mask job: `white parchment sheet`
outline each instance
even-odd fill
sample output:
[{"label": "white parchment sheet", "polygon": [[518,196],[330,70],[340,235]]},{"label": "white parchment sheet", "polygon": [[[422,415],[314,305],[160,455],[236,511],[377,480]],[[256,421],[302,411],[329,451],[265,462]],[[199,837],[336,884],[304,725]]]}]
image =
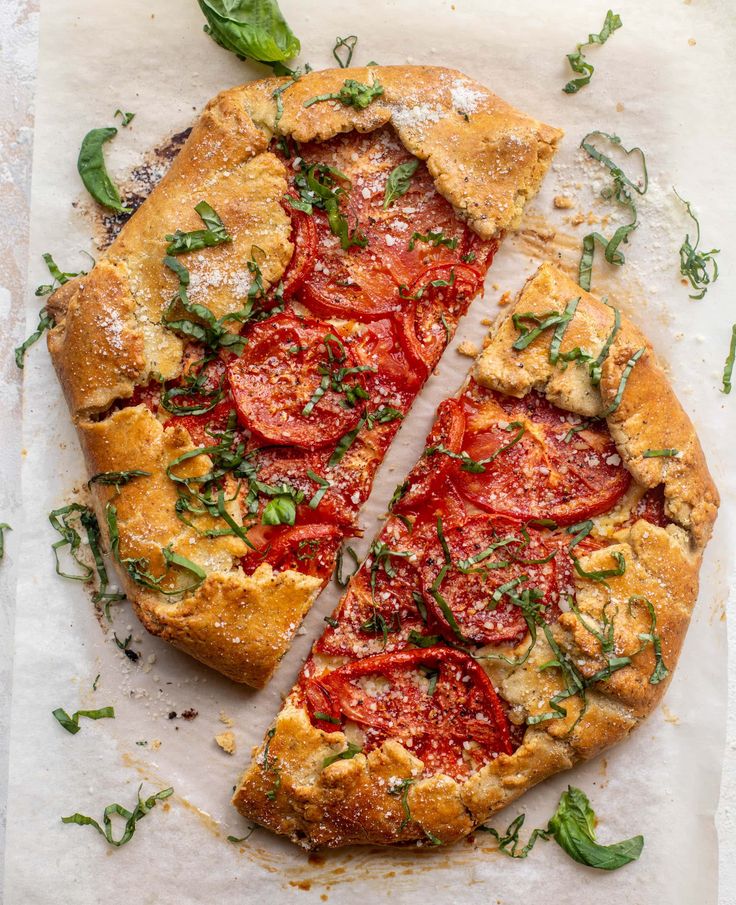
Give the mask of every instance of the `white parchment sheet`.
[{"label": "white parchment sheet", "polygon": [[[603,903],[716,905],[717,841],[714,827],[724,738],[726,684],[725,612],[736,544],[736,486],[731,445],[736,437],[736,400],[718,392],[736,296],[732,176],[736,145],[733,48],[736,22],[731,3],[623,0],[615,5],[625,26],[588,56],[597,68],[590,86],[573,97],[560,92],[570,74],[563,55],[602,23],[608,5],[599,1],[407,0],[309,3],[283,0],[281,7],[303,45],[302,60],[325,67],[336,35],[359,35],[355,62],[444,64],[464,70],[525,111],[566,129],[561,153],[517,235],[508,238],[456,340],[480,341],[504,291],[515,293],[544,256],[575,263],[587,224],[573,226],[570,215],[611,213],[598,197],[605,173],[577,149],[582,136],[595,127],[646,150],[652,187],[639,205],[641,224],[627,248],[624,268],[596,267],[593,289],[608,295],[644,327],[667,366],[681,400],[696,424],[725,503],[703,566],[700,599],[667,701],[631,739],[588,765],[543,784],[494,821],[500,827],[526,809],[528,829],[545,824],[568,781],[585,788],[598,814],[602,842],[642,833],[646,844],[640,861],[610,875],[577,866],[553,843],[542,843],[525,862],[492,853],[486,837],[439,851],[352,849],[315,858],[259,829],[239,847],[225,841],[248,830],[228,801],[238,773],[261,738],[337,596],[331,588],[323,594],[269,688],[257,693],[237,687],[143,632],[125,604],[114,608],[112,630],[100,625],[84,588],[54,576],[48,511],[74,499],[85,478],[78,444],[43,344],[29,353],[25,374],[22,487],[25,519],[18,572],[5,901],[8,905],[105,902],[192,903],[392,901],[398,903]],[[84,250],[94,251],[92,218],[74,167],[81,138],[90,128],[110,124],[116,107],[136,112],[136,119],[107,149],[110,172],[122,180],[149,149],[188,125],[218,90],[267,73],[219,49],[202,31],[203,20],[194,0],[44,0],[42,14],[33,183],[30,286],[47,281],[40,255],[49,250],[66,270],[85,266]],[[421,450],[436,403],[460,384],[470,363],[451,348],[424,390],[381,470],[363,520],[366,548],[390,493]],[[705,247],[721,247],[722,277],[701,302],[691,301],[678,275],[677,250],[690,225],[670,189],[673,183],[701,214]],[[171,784],[176,794],[141,821],[131,843],[114,851],[89,827],[63,826],[58,818],[77,811],[97,817],[113,801],[132,807],[140,781],[146,795]],[[51,716],[53,708],[94,708],[114,704],[117,719],[85,723],[76,737],[64,732]],[[231,758],[214,744],[222,712],[233,720],[238,752]],[[142,654],[135,665],[114,646],[113,630]],[[575,198],[573,210],[555,210],[552,199],[559,194]],[[38,301],[28,293],[28,331],[36,324]],[[191,707],[199,714],[189,721],[179,716]]]}]

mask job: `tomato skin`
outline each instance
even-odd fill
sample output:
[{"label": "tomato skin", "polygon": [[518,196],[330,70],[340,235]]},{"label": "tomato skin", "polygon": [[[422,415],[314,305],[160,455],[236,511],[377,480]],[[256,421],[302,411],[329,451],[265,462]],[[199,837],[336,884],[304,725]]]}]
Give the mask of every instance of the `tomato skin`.
[{"label": "tomato skin", "polygon": [[477,475],[463,470],[458,462],[451,467],[452,480],[462,495],[484,510],[526,522],[535,519],[551,519],[561,526],[574,524],[611,509],[630,485],[630,475],[622,465],[606,426],[598,424],[576,434],[566,443],[564,439],[573,424],[568,413],[556,407],[534,390],[521,399],[505,396],[472,383],[462,398],[466,416],[466,431],[462,449],[476,461],[486,459],[514,439],[520,429],[512,425],[520,422],[525,430],[519,441],[502,452]]},{"label": "tomato skin", "polygon": [[643,519],[654,525],[665,528],[670,522],[665,512],[665,501],[663,484],[647,490],[632,510],[628,523],[632,524],[639,519]]},{"label": "tomato skin", "polygon": [[173,415],[164,422],[164,428],[178,426],[183,427],[188,431],[195,446],[212,446],[217,442],[208,432],[224,431],[227,427],[230,414],[233,410],[232,402],[226,398],[221,401],[210,411],[200,415]]},{"label": "tomato skin", "polygon": [[[459,528],[445,532],[445,538],[454,564],[489,550],[494,543],[511,538],[513,542],[499,547],[471,566],[472,571],[467,574],[451,568],[438,586],[436,582],[445,563],[443,548],[437,535],[425,551],[422,570],[422,589],[427,608],[431,612],[443,635],[448,641],[457,643],[459,638],[433,591],[440,595],[443,602],[450,610],[464,641],[479,645],[519,643],[529,631],[522,611],[504,595],[496,602],[491,598],[496,589],[510,582],[526,576],[526,580],[513,590],[517,593],[533,588],[541,593],[540,605],[544,620],[551,623],[559,617],[561,599],[574,591],[571,561],[567,551],[569,537],[557,538],[531,528],[527,529],[528,543],[516,525],[492,520],[487,516],[478,516],[467,521]],[[548,562],[527,562],[545,559],[554,554]]]},{"label": "tomato skin", "polygon": [[282,279],[282,294],[284,300],[288,300],[297,294],[314,269],[317,249],[317,230],[313,218],[304,212],[293,207],[286,201],[283,205],[292,220],[292,242],[295,246],[292,258],[287,267]]},{"label": "tomato skin", "polygon": [[389,403],[402,411],[408,411],[415,394],[425,379],[425,373],[412,367],[400,339],[400,327],[393,319],[383,318],[365,325],[355,335],[350,346],[355,359],[362,364],[372,368],[372,372],[366,373],[365,382],[374,403],[380,404],[389,398]]},{"label": "tomato skin", "polygon": [[[450,457],[442,453],[437,452],[431,455],[423,455],[409,474],[407,488],[400,500],[393,507],[393,511],[399,513],[417,512],[425,504],[447,472],[452,461]],[[465,417],[462,407],[457,399],[449,398],[442,401],[438,407],[435,421],[426,440],[426,449],[441,445],[456,454],[460,452],[465,431]]]},{"label": "tomato skin", "polygon": [[294,527],[280,526],[263,533],[266,538],[265,549],[252,551],[240,561],[246,574],[250,574],[264,562],[269,563],[275,572],[290,569],[326,580],[333,568],[337,549],[342,541],[343,534],[338,526],[326,524],[315,524]]},{"label": "tomato skin", "polygon": [[[445,647],[434,646],[425,649],[407,650],[364,658],[307,681],[303,690],[305,705],[314,724],[326,731],[338,731],[347,719],[357,723],[364,732],[363,751],[368,752],[390,738],[400,742],[424,763],[424,775],[444,773],[461,780],[502,753],[511,754],[513,750],[506,713],[489,678],[477,662],[463,652]],[[436,678],[433,690],[422,686],[422,679],[434,674]],[[359,683],[372,677],[378,682],[375,689]]]},{"label": "tomato skin", "polygon": [[[329,386],[306,416],[303,410],[312,399],[322,380],[322,369],[351,368],[354,364],[335,326],[322,322],[298,318],[292,314],[283,313],[255,325],[248,335],[248,344],[240,357],[230,362],[227,370],[228,382],[240,423],[257,436],[278,445],[287,444],[307,448],[317,448],[332,445],[358,422],[362,412],[361,404],[350,408],[343,407],[346,397]],[[353,373],[346,380],[348,384],[365,389],[361,373]]]}]

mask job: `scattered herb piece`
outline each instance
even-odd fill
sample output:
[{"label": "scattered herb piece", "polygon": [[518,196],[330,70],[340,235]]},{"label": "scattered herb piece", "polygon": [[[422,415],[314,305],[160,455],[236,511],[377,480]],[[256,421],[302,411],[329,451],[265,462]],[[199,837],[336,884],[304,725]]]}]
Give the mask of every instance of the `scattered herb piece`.
[{"label": "scattered herb piece", "polygon": [[620,328],[621,319],[619,310],[612,306],[608,305],[614,311],[614,321],[610,332],[604,344],[598,357],[589,366],[591,381],[594,386],[599,386],[602,374],[602,366],[608,355],[614,340]]},{"label": "scattered herb piece", "polygon": [[[152,795],[144,800],[140,796],[141,784],[138,791],[138,802],[132,812],[116,803],[108,805],[103,812],[103,827],[93,818],[77,813],[70,816],[61,818],[63,824],[92,825],[107,841],[112,846],[119,847],[130,841],[136,829],[136,825],[139,820],[148,814],[158,801],[162,801],[170,797],[174,792],[173,788],[168,788]],[[113,830],[111,816],[118,815],[126,821],[122,835],[118,840],[113,838]]]},{"label": "scattered herb piece", "polygon": [[233,241],[218,214],[206,201],[201,201],[194,208],[206,228],[187,232],[183,232],[177,229],[174,234],[169,234],[164,237],[169,244],[166,249],[166,255],[176,255],[218,245]]},{"label": "scattered herb piece", "polygon": [[269,501],[263,511],[261,521],[262,525],[287,525],[294,526],[296,518],[296,507],[298,503],[302,501],[304,496],[301,491],[295,492],[290,490],[287,492],[278,494]]},{"label": "scattered herb piece", "polygon": [[385,89],[376,79],[370,86],[353,79],[346,79],[342,87],[338,92],[320,95],[310,98],[302,104],[306,109],[316,103],[331,100],[336,100],[347,107],[353,107],[357,109],[365,109],[377,98],[383,95]]},{"label": "scattered herb piece", "polygon": [[269,64],[279,63],[298,55],[301,49],[299,40],[293,33],[286,22],[275,0],[197,0],[207,21],[204,30],[221,46],[234,53],[241,59],[249,58],[258,62]]},{"label": "scattered herb piece", "polygon": [[347,746],[344,750],[336,754],[331,755],[325,758],[322,765],[324,769],[338,760],[345,760],[352,759],[357,754],[362,752],[362,748],[350,741],[348,741]]},{"label": "scattered herb piece", "polygon": [[[604,257],[609,264],[619,266],[625,264],[625,257],[619,245],[627,243],[630,235],[638,226],[638,216],[631,191],[644,196],[648,187],[648,176],[644,152],[638,146],[631,149],[624,148],[619,137],[615,135],[596,130],[587,134],[582,140],[580,146],[594,159],[601,163],[610,173],[613,179],[613,184],[602,191],[602,198],[614,200],[628,209],[631,217],[630,222],[617,228],[610,240],[596,231],[584,236],[582,253],[579,265],[578,283],[584,290],[590,290],[591,286],[593,264],[596,244],[601,245],[604,250]],[[622,170],[612,159],[597,148],[589,140],[595,137],[602,137],[623,150],[627,157],[632,154],[640,155],[643,173],[641,185],[629,179]]]},{"label": "scattered herb piece", "polygon": [[627,383],[634,366],[646,351],[646,347],[642,347],[633,354],[627,362],[622,373],[617,391],[612,401],[603,414],[603,417],[607,417],[615,412],[620,406]]},{"label": "scattered herb piece", "polygon": [[258,827],[254,823],[249,829],[247,833],[242,837],[236,837],[233,835],[229,835],[226,837],[228,842],[235,844],[239,844],[248,840],[253,833]]},{"label": "scattered herb piece", "polygon": [[272,774],[274,778],[272,788],[266,794],[266,798],[272,801],[274,801],[281,786],[281,778],[280,769],[278,765],[278,757],[270,754],[270,746],[276,732],[275,726],[267,732],[266,742],[263,750],[261,762],[265,771]]},{"label": "scattered herb piece", "polygon": [[422,234],[418,232],[414,232],[409,241],[408,248],[409,252],[413,250],[417,241],[430,244],[434,247],[444,246],[452,250],[456,248],[458,244],[458,239],[454,237],[446,237],[443,231],[430,231],[426,234]]},{"label": "scattered herb piece", "polygon": [[97,675],[94,680],[92,686],[92,691],[96,691],[101,674],[97,674]]},{"label": "scattered herb piece", "polygon": [[638,594],[629,598],[629,608],[636,603],[643,603],[647,609],[650,619],[650,627],[648,632],[639,634],[642,645],[637,653],[641,652],[648,644],[652,644],[655,660],[655,666],[649,680],[649,684],[657,685],[669,675],[669,670],[665,664],[663,659],[661,639],[656,631],[657,621],[656,612],[649,599]]},{"label": "scattered herb piece", "polygon": [[492,827],[481,825],[477,829],[488,833],[498,841],[498,850],[509,857],[517,859],[526,858],[533,849],[537,839],[549,840],[550,834],[548,830],[540,828],[535,828],[526,844],[520,850],[518,847],[520,843],[519,834],[526,819],[526,814],[522,813],[515,818],[502,833]]},{"label": "scattered herb piece", "polygon": [[614,32],[623,25],[620,16],[608,9],[601,32],[597,34],[593,33],[589,34],[587,41],[577,45],[576,51],[566,55],[572,71],[582,76],[581,78],[573,79],[566,84],[562,90],[568,94],[574,94],[589,83],[594,72],[594,66],[586,61],[583,51],[586,47],[597,45],[603,45]]},{"label": "scattered herb piece", "polygon": [[513,421],[506,426],[505,430],[510,431],[517,429],[517,433],[508,443],[504,444],[494,451],[490,456],[480,460],[475,460],[465,451],[457,453],[440,444],[425,449],[424,455],[429,456],[439,453],[461,462],[461,469],[467,472],[477,474],[486,472],[485,466],[493,462],[497,457],[520,441],[526,430],[525,426],[521,422]]},{"label": "scattered herb piece", "polygon": [[125,112],[120,109],[117,109],[114,114],[113,118],[119,116],[121,117],[121,126],[126,127],[130,124],[135,117],[136,114],[131,112]]},{"label": "scattered herb piece", "polygon": [[70,272],[64,272],[58,267],[50,253],[44,253],[42,257],[46,265],[53,280],[51,284],[44,284],[37,287],[34,294],[38,297],[46,296],[50,294],[59,286],[63,285],[75,277],[81,275],[87,275],[83,270],[78,273]]},{"label": "scattered herb piece", "polygon": [[113,706],[108,706],[94,710],[78,710],[70,717],[64,709],[60,708],[55,709],[52,714],[62,727],[72,734],[76,734],[80,729],[79,721],[80,717],[96,720],[107,718],[116,718]]},{"label": "scattered herb piece", "polygon": [[4,549],[5,541],[4,532],[7,531],[12,530],[11,526],[7,523],[0,523],[0,560],[2,560],[4,556]]},{"label": "scattered herb piece", "polygon": [[383,205],[383,209],[387,209],[396,199],[406,194],[410,187],[412,179],[419,165],[419,161],[416,157],[395,167],[389,175],[387,181]]},{"label": "scattered herb piece", "polygon": [[729,352],[727,356],[724,368],[722,380],[722,392],[725,394],[730,394],[732,387],[732,378],[734,367],[734,363],[736,359],[736,322],[732,328],[731,338]]},{"label": "scattered herb piece", "polygon": [[331,486],[330,482],[326,479],[317,474],[310,469],[308,469],[307,474],[308,477],[319,485],[319,489],[317,490],[309,501],[308,506],[311,509],[316,509],[327,491]]},{"label": "scattered herb piece", "polygon": [[338,36],[335,40],[335,46],[333,47],[332,54],[340,68],[347,68],[350,66],[355,49],[359,38],[355,35],[350,35],[344,38]]},{"label": "scattered herb piece", "polygon": [[117,127],[106,127],[90,130],[83,139],[78,158],[77,167],[83,183],[90,194],[96,201],[109,209],[119,213],[128,214],[132,213],[133,208],[128,208],[123,205],[117,188],[108,175],[103,152],[103,145],[117,135]]},{"label": "scattered herb piece", "polygon": [[[351,577],[358,571],[359,565],[359,559],[355,550],[351,546],[347,545],[338,549],[335,576],[335,580],[339,587],[346,587]],[[353,561],[353,568],[351,572],[346,575],[343,570],[344,556],[344,552],[347,552]],[[331,617],[325,617],[326,621]],[[336,621],[333,627],[336,627],[337,623]]]},{"label": "scattered herb piece", "polygon": [[[96,573],[100,585],[93,598],[96,603],[103,600],[110,602],[125,599],[123,594],[109,590],[109,579],[102,553],[102,543],[100,531],[96,516],[90,507],[75,503],[52,511],[49,515],[49,521],[61,538],[52,545],[55,561],[56,573],[62,577],[72,580],[84,582],[90,581]],[[72,573],[62,571],[59,556],[59,551],[67,547],[72,560],[80,567],[81,571]],[[82,539],[80,531],[84,532],[94,563],[94,569],[83,561],[78,555]],[[72,523],[74,519],[78,519],[79,531]]]},{"label": "scattered herb piece", "polygon": [[290,195],[286,195],[287,202],[293,207],[311,215],[315,208],[323,210],[327,215],[329,225],[332,233],[340,238],[341,248],[347,250],[354,246],[365,247],[368,243],[366,237],[355,228],[351,234],[347,220],[340,211],[340,201],[352,184],[343,173],[325,164],[317,163],[302,168],[295,178],[295,186],[300,195],[297,200]]},{"label": "scattered herb piece", "polygon": [[338,442],[328,462],[328,467],[333,467],[341,461],[345,454],[351,447],[361,429],[366,425],[370,431],[378,424],[382,424],[403,418],[403,414],[394,408],[387,406],[382,406],[370,413],[366,413],[352,430],[346,433]]},{"label": "scattered herb piece", "polygon": [[710,284],[716,282],[719,275],[718,264],[714,256],[721,253],[719,249],[712,249],[708,251],[699,251],[698,247],[700,243],[700,225],[697,217],[692,210],[691,203],[682,198],[673,186],[673,191],[677,197],[684,205],[690,218],[695,222],[696,234],[694,246],[691,242],[689,234],[687,234],[679,250],[680,258],[680,273],[688,279],[692,288],[697,291],[689,297],[692,299],[699,300],[705,296]]},{"label": "scattered herb piece", "polygon": [[102,485],[114,486],[118,495],[120,491],[120,487],[128,483],[138,477],[151,476],[151,473],[144,470],[135,469],[127,471],[116,471],[99,473],[94,475],[87,483],[90,488],[93,483],[98,483]]},{"label": "scattered herb piece", "polygon": [[663,449],[648,449],[644,451],[643,458],[666,457],[679,457],[680,451],[674,448],[665,448]]}]

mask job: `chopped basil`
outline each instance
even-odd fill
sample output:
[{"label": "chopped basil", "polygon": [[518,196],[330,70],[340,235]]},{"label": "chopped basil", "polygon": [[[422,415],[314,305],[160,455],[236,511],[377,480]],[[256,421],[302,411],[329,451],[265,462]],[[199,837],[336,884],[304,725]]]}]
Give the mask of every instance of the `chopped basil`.
[{"label": "chopped basil", "polygon": [[218,214],[206,201],[200,201],[194,209],[204,224],[205,228],[187,232],[183,232],[177,229],[174,234],[169,234],[164,237],[169,244],[166,249],[166,255],[176,255],[218,245],[233,241]]},{"label": "chopped basil", "polygon": [[363,426],[367,426],[370,431],[378,424],[383,424],[403,418],[403,414],[395,408],[388,406],[380,406],[379,408],[363,416],[355,427],[340,439],[328,461],[328,467],[333,467],[341,461],[345,454],[351,447]]},{"label": "chopped basil", "polygon": [[499,455],[512,447],[521,440],[527,428],[520,422],[515,421],[510,423],[503,429],[510,431],[517,428],[515,436],[507,443],[502,445],[497,449],[490,456],[480,460],[474,460],[465,450],[458,454],[441,444],[426,448],[424,452],[425,457],[439,453],[461,462],[461,470],[476,474],[485,472],[485,466],[493,462]]},{"label": "chopped basil", "polygon": [[309,501],[308,505],[310,509],[316,509],[327,491],[331,486],[330,482],[326,479],[317,474],[310,469],[307,469],[307,476],[316,483],[320,485],[318,489]]},{"label": "chopped basil", "polygon": [[[418,289],[416,293],[412,294],[408,294],[408,287],[403,284],[399,284],[398,289],[399,297],[403,300],[417,300],[421,298],[426,290],[433,287],[438,288],[450,287],[454,285],[456,277],[454,267],[450,272],[450,276],[448,280],[439,278],[428,282]],[[446,333],[448,327],[445,325]]]},{"label": "chopped basil", "polygon": [[734,363],[736,359],[736,322],[732,328],[731,338],[729,352],[727,356],[724,368],[722,380],[722,392],[725,394],[730,394],[732,387],[732,378],[734,367]]},{"label": "chopped basil", "polygon": [[295,200],[292,196],[286,195],[286,201],[303,212],[311,214],[315,208],[325,211],[332,234],[340,237],[341,249],[348,250],[353,246],[366,247],[368,241],[364,234],[355,229],[351,234],[347,220],[340,211],[340,201],[348,193],[343,183],[350,187],[351,183],[344,174],[326,164],[316,163],[302,168],[295,177],[294,185],[299,193],[299,199]]},{"label": "chopped basil", "polygon": [[579,863],[602,870],[615,870],[635,860],[640,856],[644,843],[643,836],[637,836],[619,843],[605,846],[598,843],[595,837],[596,817],[584,792],[569,785],[567,791],[563,793],[556,809],[546,828],[535,828],[525,846],[520,848],[519,832],[524,825],[526,814],[521,814],[512,821],[503,834],[494,828],[483,825],[477,829],[490,833],[498,842],[498,850],[511,858],[526,858],[538,839],[548,840],[552,837],[568,855]]},{"label": "chopped basil", "polygon": [[616,562],[616,567],[588,572],[580,565],[580,559],[573,556],[573,564],[578,575],[584,578],[606,584],[606,579],[613,577],[619,577],[625,574],[626,570],[626,561],[624,555],[619,551],[614,551],[611,556]]},{"label": "chopped basil", "polygon": [[92,197],[102,205],[118,213],[131,214],[133,209],[124,206],[121,201],[119,191],[108,175],[103,152],[103,145],[117,135],[117,127],[106,127],[94,129],[88,132],[82,141],[77,164],[78,171],[84,185]]},{"label": "chopped basil", "polygon": [[439,644],[442,640],[441,636],[435,635],[422,635],[415,630],[411,630],[407,638],[407,642],[419,648],[427,648]]},{"label": "chopped basil", "polygon": [[[141,799],[140,794],[141,785],[138,790],[138,801],[133,811],[127,809],[116,803],[108,805],[103,812],[103,827],[93,818],[77,813],[70,816],[61,818],[62,823],[84,826],[93,826],[107,841],[112,846],[119,847],[130,841],[136,829],[137,822],[149,813],[158,801],[162,801],[170,797],[174,792],[173,788],[168,788],[152,795],[145,799]],[[119,839],[113,838],[113,829],[111,817],[116,814],[126,820],[123,832]]]},{"label": "chopped basil", "polygon": [[101,674],[97,674],[97,675],[94,680],[92,686],[92,690],[95,691],[97,690],[98,681],[99,681]]},{"label": "chopped basil", "polygon": [[63,272],[56,264],[50,253],[44,253],[42,257],[48,269],[53,281],[51,284],[44,284],[37,287],[34,294],[38,297],[45,296],[51,294],[57,287],[65,284],[75,277],[86,274],[85,270],[77,273],[71,272]]},{"label": "chopped basil", "polygon": [[115,471],[99,473],[95,474],[87,483],[89,489],[93,483],[109,486],[114,486],[117,494],[120,492],[120,487],[128,483],[138,477],[151,476],[150,472],[138,469],[126,471]]},{"label": "chopped basil", "polygon": [[332,54],[340,68],[347,68],[350,66],[355,49],[359,38],[355,35],[350,35],[344,38],[342,37],[336,37],[333,49]]},{"label": "chopped basil", "polygon": [[[93,597],[94,602],[124,600],[124,594],[109,591],[109,580],[102,553],[102,544],[98,521],[91,508],[78,503],[74,503],[52,511],[49,515],[49,522],[61,537],[52,546],[55,562],[56,573],[62,577],[75,581],[88,582],[97,574],[99,587]],[[62,571],[59,556],[60,550],[67,548],[72,560],[80,567],[80,571],[73,573]],[[84,532],[94,563],[94,568],[86,564],[78,555],[83,540],[80,532]],[[79,530],[71,523],[74,519],[78,520]]]},{"label": "chopped basil", "polygon": [[419,165],[420,161],[416,158],[412,159],[396,166],[388,176],[383,204],[383,208],[386,209],[398,198],[406,194],[410,187],[412,179]]},{"label": "chopped basil", "polygon": [[135,117],[136,114],[131,112],[125,112],[118,108],[114,113],[113,118],[120,116],[121,118],[121,126],[126,127],[130,124]]},{"label": "chopped basil", "polygon": [[266,740],[260,760],[264,770],[272,775],[273,779],[272,788],[265,793],[267,799],[271,801],[275,800],[282,783],[278,757],[270,753],[270,745],[276,733],[275,726],[267,731]]},{"label": "chopped basil", "polygon": [[[351,577],[358,571],[359,565],[359,559],[357,554],[351,546],[347,545],[338,549],[335,576],[335,580],[339,587],[343,588],[346,587]],[[343,570],[344,558],[344,550],[352,558],[354,566],[352,571],[349,575],[345,575]],[[325,621],[328,621],[329,617],[325,617]],[[336,627],[337,621],[332,627]]]},{"label": "chopped basil", "polygon": [[603,417],[607,417],[615,412],[620,406],[629,377],[634,367],[638,361],[646,351],[646,347],[642,347],[633,354],[627,362],[622,373],[617,391],[612,402],[603,413]]},{"label": "chopped basil", "polygon": [[589,83],[595,68],[585,58],[583,51],[586,47],[597,45],[603,45],[614,32],[623,25],[620,16],[608,9],[600,34],[590,33],[586,42],[578,44],[575,51],[566,55],[570,66],[573,71],[582,77],[570,80],[562,89],[565,94],[574,94]]},{"label": "chopped basil", "polygon": [[4,556],[4,552],[5,542],[4,532],[7,531],[12,530],[11,526],[7,523],[0,523],[0,560],[2,560]]},{"label": "chopped basil", "polygon": [[35,331],[29,337],[25,339],[21,345],[14,350],[16,364],[19,369],[23,369],[25,353],[33,345],[42,337],[45,331],[55,326],[55,319],[45,307],[40,310],[38,324]]},{"label": "chopped basil", "polygon": [[560,347],[569,323],[574,316],[580,299],[579,295],[578,297],[570,300],[567,305],[563,313],[564,320],[556,325],[550,345],[549,356],[550,363],[557,364],[560,357]]},{"label": "chopped basil", "polygon": [[298,55],[301,49],[299,40],[293,33],[286,22],[275,0],[197,0],[207,21],[204,31],[223,48],[234,53],[241,59],[249,58],[255,61],[267,64],[279,63]]},{"label": "chopped basil", "polygon": [[680,451],[674,448],[665,448],[663,449],[648,449],[644,451],[643,458],[666,457],[677,457],[680,455]]},{"label": "chopped basil", "polygon": [[354,758],[357,754],[362,753],[362,748],[350,741],[347,742],[347,747],[342,751],[324,758],[322,765],[323,769],[329,766],[339,760],[348,760]]},{"label": "chopped basil", "polygon": [[[609,264],[619,266],[625,264],[625,257],[619,247],[623,243],[627,243],[630,235],[638,226],[638,217],[631,190],[643,196],[646,192],[648,187],[648,177],[645,155],[641,148],[635,147],[629,150],[624,148],[619,137],[615,135],[596,130],[586,135],[582,140],[580,146],[594,159],[601,163],[610,173],[613,179],[613,185],[605,188],[601,194],[606,199],[612,199],[628,209],[631,217],[630,222],[617,228],[610,239],[597,232],[590,233],[584,237],[581,257],[579,265],[578,282],[583,289],[591,290],[592,272],[596,244],[601,245],[604,250],[604,257]],[[640,155],[643,173],[640,185],[627,177],[622,170],[611,158],[595,147],[589,140],[594,137],[602,137],[622,149],[627,156],[635,153]]]},{"label": "chopped basil", "polygon": [[94,710],[79,710],[69,716],[65,710],[61,708],[55,709],[52,714],[62,727],[72,734],[76,734],[80,730],[79,719],[83,717],[94,720],[106,718],[115,718],[114,707],[108,706]]},{"label": "chopped basil", "polygon": [[365,109],[377,98],[383,95],[385,88],[376,80],[370,86],[353,79],[347,79],[339,91],[316,96],[304,102],[303,107],[309,107],[316,103],[331,100],[335,100],[347,107],[353,107],[357,109]]},{"label": "chopped basil", "polygon": [[595,827],[596,819],[587,797],[580,789],[568,785],[567,791],[562,794],[557,809],[548,824],[548,831],[564,851],[574,860],[587,866],[603,870],[614,870],[638,859],[643,848],[644,840],[641,834],[619,843],[608,845],[601,845],[596,840]]},{"label": "chopped basil", "polygon": [[[540,314],[529,312],[513,314],[512,319],[513,324],[520,334],[511,347],[518,352],[524,350],[544,332],[552,327],[566,326],[572,318],[579,298],[577,299],[571,313],[567,310],[571,307],[569,302],[564,312],[551,311]],[[536,325],[532,328],[528,327],[526,321]]]},{"label": "chopped basil", "polygon": [[316,711],[313,715],[315,719],[320,720],[318,721],[326,722],[337,725],[340,725],[340,720],[324,712]]},{"label": "chopped basil", "polygon": [[638,594],[629,598],[629,609],[636,603],[643,603],[647,610],[650,618],[650,627],[648,632],[639,634],[642,645],[634,655],[645,649],[651,642],[655,659],[655,665],[649,680],[650,684],[657,685],[669,675],[669,670],[663,660],[661,637],[656,632],[657,621],[656,612],[649,599]]},{"label": "chopped basil", "polygon": [[680,273],[687,278],[691,286],[696,292],[690,295],[690,299],[699,300],[704,297],[710,284],[717,281],[719,274],[718,265],[714,255],[720,254],[720,249],[712,249],[708,251],[699,251],[698,247],[700,243],[700,225],[697,217],[693,212],[690,202],[686,201],[673,187],[673,191],[677,197],[684,205],[690,218],[694,221],[696,229],[695,244],[691,242],[689,234],[687,234],[679,250],[680,258]]},{"label": "chopped basil", "polygon": [[408,250],[412,252],[417,241],[430,244],[434,247],[444,246],[452,250],[456,249],[458,242],[458,238],[445,236],[443,230],[437,231],[429,231],[426,235],[415,231],[411,237],[408,244]]},{"label": "chopped basil", "polygon": [[258,826],[254,824],[249,829],[247,833],[242,837],[236,837],[233,835],[229,835],[226,837],[228,842],[235,844],[239,844],[248,840],[255,830],[258,829]]},{"label": "chopped basil", "polygon": [[415,783],[415,779],[407,778],[400,779],[393,777],[390,782],[388,791],[390,795],[400,796],[404,816],[398,831],[402,831],[408,823],[412,821],[412,817],[408,800],[408,795],[410,787]]},{"label": "chopped basil", "polygon": [[590,365],[590,373],[591,381],[594,386],[599,386],[602,374],[602,366],[608,355],[614,340],[619,331],[621,322],[619,309],[609,305],[612,309],[614,313],[614,321],[610,332],[603,346],[599,355]]}]

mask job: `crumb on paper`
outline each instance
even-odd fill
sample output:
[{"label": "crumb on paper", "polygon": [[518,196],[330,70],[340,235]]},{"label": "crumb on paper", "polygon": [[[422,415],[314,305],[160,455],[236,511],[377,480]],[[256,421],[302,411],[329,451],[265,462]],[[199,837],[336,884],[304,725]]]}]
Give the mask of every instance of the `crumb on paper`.
[{"label": "crumb on paper", "polygon": [[236,745],[234,733],[230,730],[227,730],[215,736],[215,741],[219,747],[229,755],[234,755],[236,750]]},{"label": "crumb on paper", "polygon": [[161,743],[162,744],[160,739],[155,739],[150,742],[150,748],[153,750],[157,750],[161,747]]},{"label": "crumb on paper", "polygon": [[492,285],[492,289],[497,292],[499,288],[499,284],[494,282]]},{"label": "crumb on paper", "polygon": [[665,721],[673,725],[679,725],[680,721],[679,717],[675,714],[663,703],[661,706]]},{"label": "crumb on paper", "polygon": [[481,324],[482,326],[491,327],[495,321],[491,318],[486,317],[481,320]]},{"label": "crumb on paper", "polygon": [[475,358],[479,353],[479,348],[475,343],[469,340],[465,340],[458,345],[457,350],[458,354],[471,358]]},{"label": "crumb on paper", "polygon": [[620,112],[624,112],[625,108],[623,103],[619,102],[617,102],[615,110],[620,113]]},{"label": "crumb on paper", "polygon": [[233,727],[234,723],[233,719],[226,714],[224,710],[221,710],[219,716],[219,721],[228,727]]},{"label": "crumb on paper", "polygon": [[181,713],[181,717],[185,720],[190,721],[194,719],[198,716],[198,711],[193,708],[189,708]]},{"label": "crumb on paper", "polygon": [[553,200],[554,207],[557,209],[571,209],[574,205],[574,200],[568,196],[564,195],[556,195]]},{"label": "crumb on paper", "polygon": [[570,223],[574,226],[578,226],[583,223],[585,219],[585,215],[581,212],[577,212],[576,214],[571,217]]},{"label": "crumb on paper", "polygon": [[690,46],[694,46],[697,44],[696,39],[695,39],[691,37],[691,38],[688,39],[688,45]]},{"label": "crumb on paper", "polygon": [[499,307],[504,307],[510,304],[512,301],[511,292],[506,291],[499,298],[497,303]]}]

